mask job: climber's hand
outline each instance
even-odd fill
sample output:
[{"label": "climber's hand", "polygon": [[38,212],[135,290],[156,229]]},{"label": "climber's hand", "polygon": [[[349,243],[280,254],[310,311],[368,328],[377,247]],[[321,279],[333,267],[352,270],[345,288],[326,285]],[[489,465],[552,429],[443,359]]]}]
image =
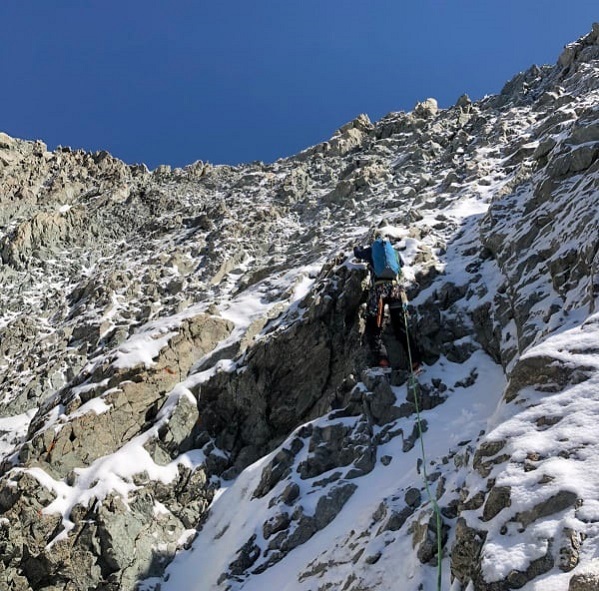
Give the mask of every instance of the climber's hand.
[{"label": "climber's hand", "polygon": [[400,297],[404,310],[407,310],[408,306],[408,300],[406,292],[402,289],[400,292]]}]

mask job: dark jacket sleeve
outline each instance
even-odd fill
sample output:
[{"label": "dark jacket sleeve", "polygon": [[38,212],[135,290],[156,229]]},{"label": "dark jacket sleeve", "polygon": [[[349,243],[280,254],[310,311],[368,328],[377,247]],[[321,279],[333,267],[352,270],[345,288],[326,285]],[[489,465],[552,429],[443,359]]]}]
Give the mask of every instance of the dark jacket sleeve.
[{"label": "dark jacket sleeve", "polygon": [[354,256],[359,259],[367,262],[371,266],[373,266],[372,249],[371,247],[354,247]]}]

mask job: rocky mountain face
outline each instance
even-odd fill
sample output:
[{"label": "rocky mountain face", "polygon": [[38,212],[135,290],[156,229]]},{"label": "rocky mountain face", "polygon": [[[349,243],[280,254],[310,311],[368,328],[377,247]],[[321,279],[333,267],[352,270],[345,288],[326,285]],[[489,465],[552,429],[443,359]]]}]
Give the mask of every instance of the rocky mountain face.
[{"label": "rocky mountain face", "polygon": [[[438,534],[424,476],[441,511],[444,585],[454,591],[599,590],[599,436],[593,437],[599,415],[599,24],[588,35],[565,48],[556,66],[534,67],[512,79],[499,94],[474,103],[465,95],[452,108],[440,109],[432,98],[417,105],[411,113],[391,113],[374,124],[363,114],[337,131],[331,139],[285,160],[232,167],[197,162],[184,168],[128,166],[105,152],[89,153],[0,136],[0,588],[10,591],[236,589],[281,588],[303,590],[434,589]],[[373,369],[362,339],[367,273],[350,252],[383,225],[394,236],[408,266],[404,276],[411,302],[409,328],[426,356],[416,402],[402,348],[386,333],[396,370],[389,377]],[[419,400],[427,455],[423,472],[416,404]]]}]

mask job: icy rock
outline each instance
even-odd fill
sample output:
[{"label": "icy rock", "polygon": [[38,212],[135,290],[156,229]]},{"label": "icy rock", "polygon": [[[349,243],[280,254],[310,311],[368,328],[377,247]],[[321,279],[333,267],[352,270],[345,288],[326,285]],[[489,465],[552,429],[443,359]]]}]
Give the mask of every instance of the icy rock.
[{"label": "icy rock", "polygon": [[358,487],[352,483],[342,483],[332,488],[330,492],[318,500],[314,516],[316,529],[318,531],[322,529],[332,521],[341,510],[345,504],[353,494]]},{"label": "icy rock", "polygon": [[420,504],[422,499],[420,490],[416,488],[409,488],[405,495],[405,501],[408,506],[413,507],[418,507]]},{"label": "icy rock", "polygon": [[254,564],[260,555],[260,548],[255,542],[257,536],[253,535],[237,552],[238,558],[229,565],[229,572],[233,575],[241,575]]},{"label": "icy rock", "polygon": [[501,440],[488,440],[481,443],[476,450],[473,460],[473,467],[484,477],[488,476],[493,465],[503,462],[510,457],[505,455],[491,460],[487,459],[497,455],[505,446],[508,442],[503,439]]},{"label": "icy rock", "polygon": [[311,417],[317,416],[328,409],[340,386],[353,369],[354,360],[364,354],[357,344],[359,340],[357,312],[362,294],[361,276],[343,267],[334,271],[319,284],[321,292],[308,305],[305,320],[256,343],[247,355],[245,371],[238,374],[218,373],[198,389],[199,409],[205,428],[216,437],[217,445],[237,455],[244,446],[253,445],[264,451],[268,450],[277,439]]},{"label": "icy rock", "polygon": [[574,144],[582,144],[599,142],[599,121],[585,122],[574,127],[568,141]]},{"label": "icy rock", "polygon": [[[108,409],[102,413],[88,412],[76,416],[55,433],[54,427],[38,432],[25,449],[38,455],[39,460],[56,474],[65,475],[75,467],[89,465],[99,457],[115,452],[125,439],[129,439],[143,430],[148,418],[148,409],[154,408],[155,413],[163,402],[163,396],[177,383],[179,375],[185,375],[198,354],[207,353],[231,331],[232,323],[220,318],[201,315],[185,322],[166,348],[160,352],[154,365],[147,370],[142,363],[131,369],[120,369],[111,365],[106,368],[99,368],[87,378],[88,382],[103,384],[94,394],[98,396],[107,391],[102,400]],[[158,440],[147,445],[157,454],[158,447],[166,452],[160,455],[161,463],[166,463],[170,454],[184,451],[198,416],[197,408],[182,398],[174,411],[172,424],[165,426],[158,436]],[[67,407],[70,412],[76,411],[81,402],[80,398],[72,397]],[[42,425],[45,417],[42,413],[37,419]],[[26,459],[22,451],[21,458],[31,463],[32,457]],[[64,395],[66,401],[70,393],[67,388]]]},{"label": "icy rock", "polygon": [[532,523],[541,518],[550,516],[570,508],[574,509],[578,496],[575,492],[562,490],[536,505],[531,510],[520,512],[514,518],[521,523],[523,527],[527,527]]},{"label": "icy rock", "polygon": [[[191,448],[192,442],[192,432],[198,420],[199,416],[196,404],[186,397],[182,397],[177,402],[176,406],[169,419],[159,430],[156,438],[149,439],[144,446],[158,465],[165,465],[169,463],[178,455],[187,451]],[[162,454],[157,451],[160,450]]]},{"label": "icy rock", "polygon": [[536,160],[540,160],[546,158],[556,145],[557,141],[553,138],[549,137],[540,142],[532,154],[532,158]]},{"label": "icy rock", "polygon": [[586,381],[589,377],[588,368],[573,366],[550,357],[538,356],[531,356],[518,361],[511,373],[510,380],[505,392],[505,400],[509,402],[515,399],[517,395],[524,387],[532,385],[546,386],[556,388],[562,388],[569,384],[576,384]]},{"label": "icy rock", "polygon": [[291,522],[290,516],[287,512],[277,513],[277,514],[264,523],[263,528],[263,535],[265,539],[269,538],[274,534],[287,529]]},{"label": "icy rock", "polygon": [[551,545],[550,543],[547,553],[542,557],[532,561],[525,571],[514,570],[509,573],[505,581],[509,588],[520,588],[541,575],[546,573],[552,569],[554,565],[554,560],[551,551]]},{"label": "icy rock", "polygon": [[417,103],[414,109],[414,115],[421,118],[427,119],[436,116],[439,110],[437,100],[433,98],[429,98],[424,101]]},{"label": "icy rock", "polygon": [[292,514],[292,523],[289,527],[289,531],[280,532],[269,542],[268,549],[273,550],[280,550],[281,554],[276,555],[278,561],[287,553],[306,542],[316,533],[328,525],[338,514],[357,488],[354,483],[340,482],[318,499],[315,510],[313,515],[306,515],[301,506]]},{"label": "icy rock", "polygon": [[370,411],[377,425],[383,425],[393,421],[403,415],[403,413],[400,407],[395,406],[396,401],[396,397],[392,390],[386,377],[381,377],[373,387],[372,392],[366,396],[369,406]]},{"label": "icy rock", "polygon": [[472,510],[476,510],[482,507],[485,501],[485,491],[479,491],[473,495],[460,504],[460,510],[470,511]]},{"label": "icy rock", "polygon": [[548,170],[551,178],[560,179],[568,175],[581,172],[589,168],[597,159],[599,155],[599,146],[593,145],[584,145],[562,155],[557,155],[548,162]]}]

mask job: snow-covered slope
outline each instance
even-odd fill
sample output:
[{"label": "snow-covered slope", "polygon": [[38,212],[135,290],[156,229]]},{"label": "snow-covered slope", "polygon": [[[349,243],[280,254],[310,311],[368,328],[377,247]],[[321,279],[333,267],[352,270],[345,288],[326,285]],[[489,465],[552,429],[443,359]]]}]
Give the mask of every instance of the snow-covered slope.
[{"label": "snow-covered slope", "polygon": [[[511,80],[500,94],[473,104],[465,95],[451,109],[439,110],[433,99],[420,103],[412,113],[392,113],[374,124],[362,115],[339,130],[330,141],[276,163],[229,167],[197,163],[183,169],[128,167],[105,153],[88,154],[64,148],[49,154],[43,145],[0,136],[0,410],[0,587],[12,591],[86,589],[205,590],[435,590],[438,536],[429,490],[441,510],[443,588],[455,591],[554,590],[586,591],[599,588],[598,336],[599,256],[599,28],[597,24],[589,35],[566,48],[555,67],[532,68]],[[405,277],[411,301],[410,330],[425,353],[426,368],[418,379],[421,437],[404,352],[386,334],[396,368],[390,377],[372,369],[362,338],[366,271],[349,253],[384,225],[408,264]]]}]

